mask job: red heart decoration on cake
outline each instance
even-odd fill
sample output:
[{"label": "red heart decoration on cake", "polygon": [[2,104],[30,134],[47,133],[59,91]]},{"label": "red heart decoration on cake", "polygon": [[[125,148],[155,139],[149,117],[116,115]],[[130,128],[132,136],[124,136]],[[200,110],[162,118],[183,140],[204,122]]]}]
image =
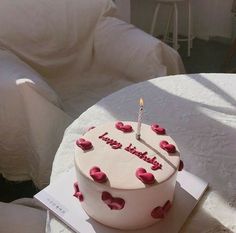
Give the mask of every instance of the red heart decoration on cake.
[{"label": "red heart decoration on cake", "polygon": [[163,207],[159,206],[153,209],[151,213],[151,216],[156,219],[160,219],[164,218],[167,213],[171,207],[171,202],[168,200],[164,205]]},{"label": "red heart decoration on cake", "polygon": [[88,150],[92,149],[93,146],[91,142],[82,138],[81,138],[76,141],[76,145],[82,149],[83,150]]},{"label": "red heart decoration on cake", "polygon": [[154,132],[158,134],[163,135],[166,133],[165,129],[161,127],[157,124],[153,124],[152,123],[151,128]]},{"label": "red heart decoration on cake", "polygon": [[112,196],[109,192],[105,192],[105,190],[102,194],[102,195],[101,199],[106,203],[111,210],[119,210],[124,208],[125,202],[122,198],[116,197],[112,197]]},{"label": "red heart decoration on cake", "polygon": [[152,173],[148,173],[144,168],[139,168],[135,171],[137,172],[135,173],[137,178],[141,180],[144,184],[153,184],[155,182],[155,178]]},{"label": "red heart decoration on cake", "polygon": [[115,125],[117,129],[122,131],[125,132],[132,132],[133,130],[132,126],[127,124],[128,125],[125,125],[121,122],[117,122]]},{"label": "red heart decoration on cake", "polygon": [[156,208],[152,210],[151,215],[153,218],[159,219],[164,218],[164,212],[162,207],[156,207]]},{"label": "red heart decoration on cake", "polygon": [[93,167],[91,168],[89,174],[90,172],[90,176],[94,179],[93,180],[100,183],[103,183],[107,181],[107,177],[105,173],[100,170],[100,168],[95,166],[96,167]]},{"label": "red heart decoration on cake", "polygon": [[80,191],[79,190],[78,182],[75,182],[73,186],[74,187],[74,191],[76,192]]},{"label": "red heart decoration on cake", "polygon": [[161,164],[157,162],[155,163],[151,166],[152,171],[153,170],[157,170],[162,168],[162,164]]},{"label": "red heart decoration on cake", "polygon": [[175,153],[176,151],[176,149],[174,145],[169,143],[168,142],[163,140],[163,141],[160,142],[160,147],[169,153]]},{"label": "red heart decoration on cake", "polygon": [[83,201],[84,200],[83,195],[80,191],[79,189],[78,182],[75,182],[74,185],[74,191],[75,191],[73,195],[74,196],[80,200],[81,201]]},{"label": "red heart decoration on cake", "polygon": [[182,160],[180,160],[180,162],[179,166],[178,171],[182,171],[184,167],[184,164]]},{"label": "red heart decoration on cake", "polygon": [[73,197],[74,196],[79,199],[80,202],[81,200],[81,203],[84,199],[83,194],[81,192],[78,192],[74,193]]}]

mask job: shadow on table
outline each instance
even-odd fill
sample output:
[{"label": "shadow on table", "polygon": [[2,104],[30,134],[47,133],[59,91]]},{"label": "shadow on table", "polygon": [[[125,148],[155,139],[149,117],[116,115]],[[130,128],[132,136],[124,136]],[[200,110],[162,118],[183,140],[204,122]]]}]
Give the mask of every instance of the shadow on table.
[{"label": "shadow on table", "polygon": [[[96,117],[101,117],[101,124],[105,119],[102,114],[108,114],[112,116],[110,119],[137,121],[138,101],[141,96],[144,100],[145,104],[145,113],[143,118],[143,122],[149,124],[156,122],[167,129],[169,135],[173,137],[180,149],[185,164],[185,168],[208,182],[211,192],[207,194],[211,197],[217,195],[223,200],[224,205],[222,210],[217,209],[217,204],[215,203],[216,212],[223,211],[229,209],[235,212],[236,204],[235,184],[236,176],[236,161],[235,157],[236,151],[236,145],[235,141],[236,135],[236,92],[225,91],[224,81],[219,80],[219,78],[225,79],[226,77],[218,77],[218,82],[223,86],[218,86],[214,81],[214,77],[206,79],[201,73],[188,76],[180,77],[172,77],[173,82],[168,82],[169,88],[165,87],[165,81],[170,77],[158,78],[158,82],[153,80],[137,84],[124,88],[105,98],[96,104],[102,110],[97,112]],[[231,232],[201,208],[194,211],[194,215],[198,216],[197,220],[192,217],[192,221],[202,220],[197,224],[202,226],[203,232]],[[232,76],[228,89],[232,87],[236,90],[236,76]],[[188,90],[189,86],[185,87],[185,83],[190,83],[194,83],[197,90]],[[210,230],[212,224],[217,229]],[[220,97],[219,104],[214,100]],[[190,230],[185,232],[194,232],[194,228]],[[93,107],[87,112],[93,111]],[[176,93],[171,92],[174,89]],[[208,231],[203,229],[210,229]],[[206,97],[210,99],[204,99]]]},{"label": "shadow on table", "polygon": [[[181,233],[229,233],[235,233],[235,231],[230,230],[219,221],[210,214],[206,212],[201,206],[200,202],[199,204],[194,210],[186,222],[181,229]],[[203,203],[206,198],[209,191],[207,191],[207,192],[203,197],[201,201]],[[189,225],[188,222],[192,222]]]}]

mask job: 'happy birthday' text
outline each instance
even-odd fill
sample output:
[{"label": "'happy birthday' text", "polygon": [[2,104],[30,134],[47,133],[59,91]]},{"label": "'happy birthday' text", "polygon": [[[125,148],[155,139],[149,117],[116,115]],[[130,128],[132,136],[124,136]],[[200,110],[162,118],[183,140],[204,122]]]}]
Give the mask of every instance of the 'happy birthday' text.
[{"label": "'happy birthday' text", "polygon": [[[157,170],[162,168],[162,165],[156,161],[156,157],[154,155],[152,158],[148,157],[148,152],[145,151],[145,152],[138,151],[135,146],[133,146],[130,142],[129,146],[128,146],[123,149],[130,153],[136,156],[146,162],[152,164],[151,169],[153,170]],[[105,133],[99,136],[99,140],[100,139],[104,141],[111,146],[112,149],[120,149],[122,148],[122,144],[119,142],[115,140],[110,138],[107,136],[108,134],[106,131]]]}]

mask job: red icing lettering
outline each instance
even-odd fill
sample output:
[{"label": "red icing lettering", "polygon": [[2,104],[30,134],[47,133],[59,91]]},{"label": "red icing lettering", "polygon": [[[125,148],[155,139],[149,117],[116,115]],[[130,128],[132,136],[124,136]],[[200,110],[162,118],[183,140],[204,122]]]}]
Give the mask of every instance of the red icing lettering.
[{"label": "red icing lettering", "polygon": [[137,156],[138,157],[139,157],[141,153],[137,151],[136,150],[133,154]]},{"label": "red icing lettering", "polygon": [[135,154],[136,153],[135,149],[137,148],[135,148],[131,151],[129,151],[133,154]]},{"label": "red icing lettering", "polygon": [[118,143],[113,145],[112,146],[113,149],[118,149],[122,147],[122,144]]},{"label": "red icing lettering", "polygon": [[[162,165],[156,161],[156,157],[149,158],[148,155],[148,154],[145,150],[145,152],[138,151],[135,146],[134,147],[131,143],[126,147],[124,148],[126,151],[136,156],[146,162],[152,164],[151,169],[153,170],[157,170],[162,168]],[[98,138],[106,142],[106,144],[108,144],[114,149],[118,149],[122,148],[122,144],[113,139],[112,139],[107,136],[108,134],[106,131],[105,133],[99,136]]]},{"label": "red icing lettering", "polygon": [[158,163],[156,164],[155,164],[152,166],[151,167],[152,170],[157,170],[162,168],[162,165]]},{"label": "red icing lettering", "polygon": [[129,151],[132,145],[130,142],[129,146],[125,147],[125,150],[128,151]]},{"label": "red icing lettering", "polygon": [[107,135],[109,133],[106,132],[98,137],[100,138],[100,139]]},{"label": "red icing lettering", "polygon": [[153,164],[156,159],[155,155],[154,157],[150,159],[150,163],[152,163]]},{"label": "red icing lettering", "polygon": [[107,143],[105,144],[109,144],[113,149],[120,149],[122,146],[122,144],[118,142],[117,141],[112,139],[108,137],[105,136],[109,134],[106,132],[98,137],[100,138],[98,139],[101,139]]},{"label": "red icing lettering", "polygon": [[153,170],[156,170],[161,169],[162,165],[160,164],[156,161],[156,157],[150,158],[146,155],[148,154],[147,152],[143,152],[137,151],[135,145],[134,148],[130,142],[129,146],[125,147],[125,150],[130,153],[135,155],[146,162],[153,164],[154,165],[150,168]]},{"label": "red icing lettering", "polygon": [[154,165],[150,168],[153,170],[157,170],[162,168],[162,165],[155,160],[151,163]]},{"label": "red icing lettering", "polygon": [[143,159],[145,157],[144,154],[141,153],[139,157],[141,159]]},{"label": "red icing lettering", "polygon": [[147,157],[146,162],[150,163],[150,160],[152,159],[148,158]]}]

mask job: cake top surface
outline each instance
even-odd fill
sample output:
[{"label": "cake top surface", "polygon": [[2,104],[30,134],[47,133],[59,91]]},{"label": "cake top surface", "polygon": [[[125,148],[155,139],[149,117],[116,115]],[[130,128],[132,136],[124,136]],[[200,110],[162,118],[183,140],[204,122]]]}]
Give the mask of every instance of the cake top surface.
[{"label": "cake top surface", "polygon": [[[136,140],[136,134],[137,122],[121,122],[128,129],[132,128],[132,132],[126,132],[117,128],[116,122],[112,122],[94,128],[85,133],[80,139],[85,145],[84,149],[78,145],[78,140],[76,144],[75,163],[77,170],[89,179],[94,180],[94,177],[91,176],[91,172],[96,172],[96,170],[105,174],[107,179],[102,185],[107,185],[113,188],[122,189],[140,189],[163,182],[171,177],[178,169],[180,161],[180,156],[178,148],[176,144],[172,138],[166,134],[162,135],[157,134],[151,127],[150,125],[142,124],[141,129],[141,136],[140,140]],[[140,176],[149,179],[154,176],[155,181],[148,184],[140,179],[139,173],[148,173]],[[171,154],[162,146],[164,141],[164,144],[169,143]]]}]

